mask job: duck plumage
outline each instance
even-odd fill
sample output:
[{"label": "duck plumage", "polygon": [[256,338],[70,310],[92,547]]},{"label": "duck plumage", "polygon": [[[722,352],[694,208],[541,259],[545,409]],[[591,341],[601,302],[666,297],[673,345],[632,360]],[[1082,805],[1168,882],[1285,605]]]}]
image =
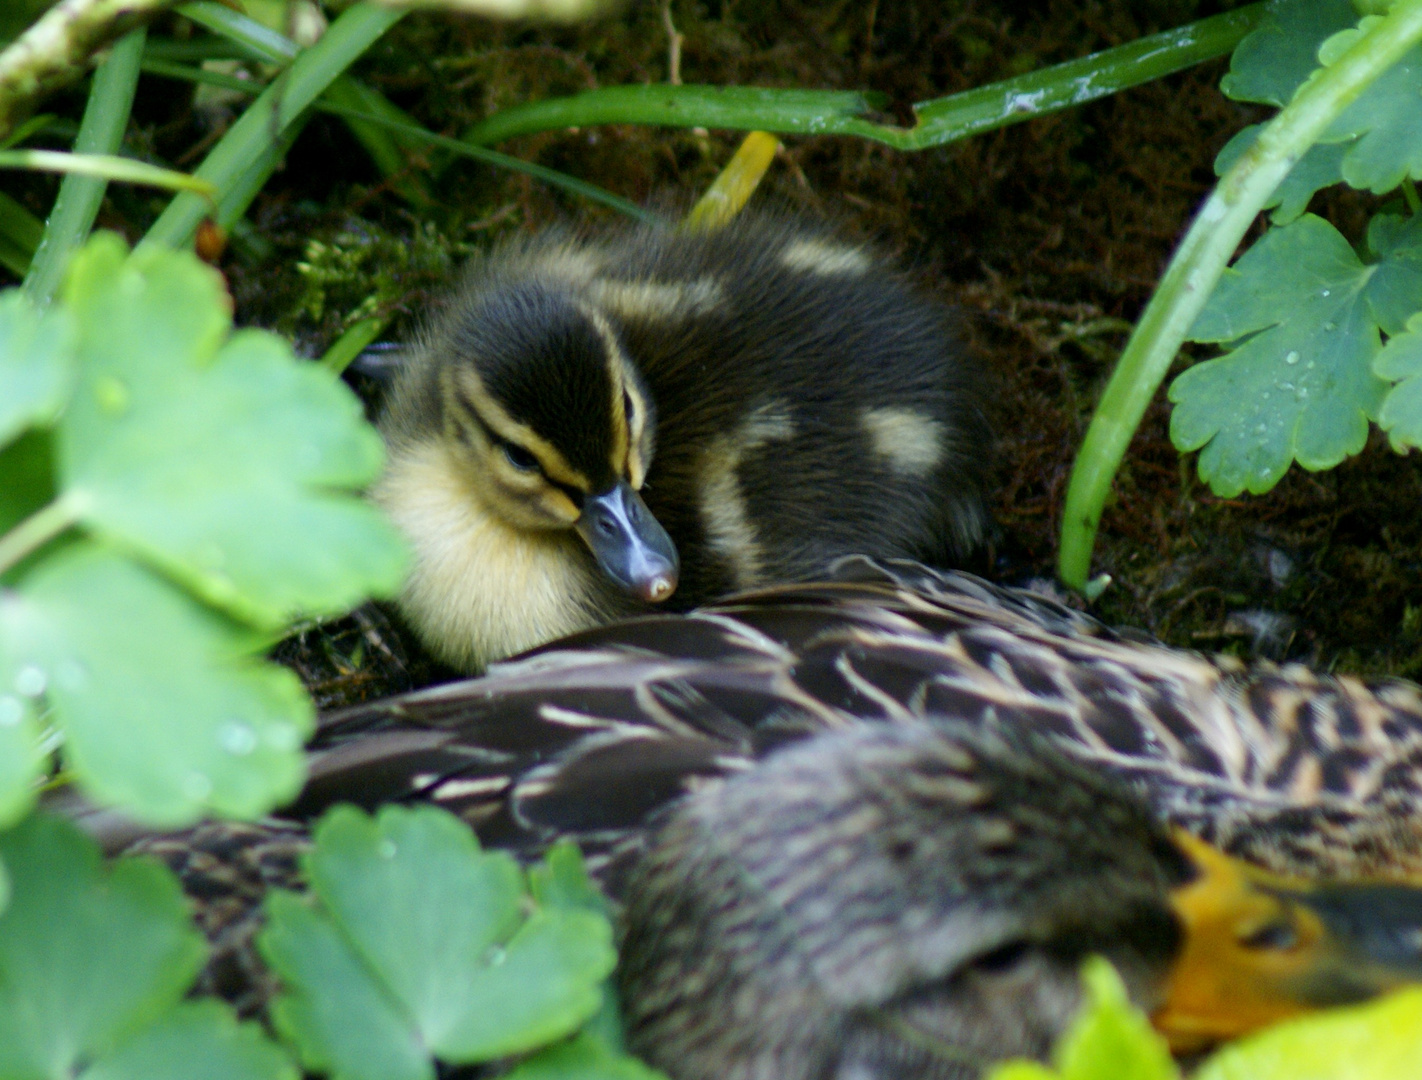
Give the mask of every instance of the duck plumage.
[{"label": "duck plumage", "polygon": [[[684,616],[657,614],[587,631],[467,680],[327,715],[297,819],[340,801],[430,800],[463,816],[486,842],[536,853],[558,838],[578,839],[621,915],[619,986],[632,1046],[677,1080],[844,1077],[969,1080],[988,1062],[1013,1055],[1043,1056],[1080,1004],[1078,965],[1091,952],[1113,960],[1132,995],[1186,1049],[1316,1005],[1356,999],[1422,976],[1422,829],[1417,780],[1422,698],[1416,686],[1202,657],[1108,628],[1052,600],[958,574],[853,557],[835,564],[831,580],[743,594]],[[212,840],[184,836],[149,845],[212,892]],[[281,864],[300,832],[281,827],[272,839]],[[247,864],[244,889],[264,878]]]},{"label": "duck plumage", "polygon": [[875,254],[803,221],[749,214],[712,233],[644,227],[593,239],[555,230],[505,247],[475,262],[395,381],[381,423],[390,456],[372,495],[413,542],[416,566],[400,600],[403,612],[436,656],[465,670],[663,601],[681,611],[737,589],[817,577],[836,558],[853,552],[947,563],[964,557],[982,537],[986,522],[982,501],[990,442],[980,375],[953,338],[948,314]]},{"label": "duck plumage", "polygon": [[[1091,769],[1118,777],[1145,797],[1161,819],[1278,873],[1405,877],[1422,871],[1422,694],[1413,682],[1320,675],[1301,665],[1252,664],[1172,649],[1132,631],[1117,631],[1044,596],[989,584],[973,575],[852,557],[835,564],[831,580],[771,588],[708,605],[686,616],[651,615],[579,634],[495,668],[485,679],[457,682],[331,714],[323,722],[309,791],[320,792],[327,769],[349,785],[357,756],[371,761],[363,786],[373,802],[413,794],[443,802],[477,823],[487,815],[502,844],[569,834],[590,845],[638,828],[647,809],[709,777],[732,772],[786,742],[866,722],[912,722],[931,716],[1030,729]],[[508,784],[485,793],[474,783],[485,771]],[[574,805],[584,825],[558,816],[562,805]]]}]

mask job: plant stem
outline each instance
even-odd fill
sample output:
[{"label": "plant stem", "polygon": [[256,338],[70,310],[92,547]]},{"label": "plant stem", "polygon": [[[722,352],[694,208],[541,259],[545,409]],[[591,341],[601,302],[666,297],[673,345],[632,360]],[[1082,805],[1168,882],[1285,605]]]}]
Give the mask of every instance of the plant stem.
[{"label": "plant stem", "polygon": [[[288,69],[255,100],[208,155],[194,175],[211,182],[217,190],[218,224],[227,229],[244,214],[252,198],[279,163],[295,129],[314,100],[405,14],[364,2],[351,7],[332,23],[319,42],[296,57]],[[209,205],[200,197],[186,192],[172,201],[142,241],[174,247],[189,245]]]},{"label": "plant stem", "polygon": [[[107,187],[107,178],[73,173],[65,177],[46,224],[45,231],[23,284],[28,298],[39,308],[47,307],[58,288],[72,252],[85,241],[91,229]],[[121,148],[137,84],[147,31],[140,27],[121,39],[95,73],[79,133],[72,148],[76,154],[113,155]]]},{"label": "plant stem", "polygon": [[477,145],[492,145],[513,136],[554,129],[617,123],[630,123],[803,134],[842,134],[872,139],[902,150],[919,150],[1072,107],[1172,73],[1228,52],[1258,23],[1265,5],[1255,4],[1082,58],[951,96],[914,105],[916,125],[908,129],[865,119],[881,101],[880,96],[854,91],[781,90],[741,87],[651,85],[610,87],[568,97],[543,100],[505,110],[467,129],[462,140]]},{"label": "plant stem", "polygon": [[62,495],[21,521],[0,538],[0,577],[26,557],[80,521],[82,515],[77,500]]},{"label": "plant stem", "polygon": [[1374,81],[1422,39],[1422,0],[1398,0],[1388,15],[1374,22],[1333,64],[1316,72],[1220,181],[1204,203],[1140,319],[1105,390],[1077,458],[1070,481],[1064,510],[1058,572],[1064,583],[1079,590],[1087,581],[1093,544],[1112,479],[1146,409],[1188,331],[1208,299],[1234,251],[1265,202],[1296,163],[1336,117]]},{"label": "plant stem", "polygon": [[375,340],[388,322],[384,317],[372,316],[360,320],[349,327],[327,350],[320,360],[319,364],[333,375],[339,376],[360,353]]},{"label": "plant stem", "polygon": [[108,42],[174,5],[177,0],[61,0],[0,53],[0,137],[4,137],[22,120],[37,100],[65,83],[73,81],[86,72],[88,59]]}]

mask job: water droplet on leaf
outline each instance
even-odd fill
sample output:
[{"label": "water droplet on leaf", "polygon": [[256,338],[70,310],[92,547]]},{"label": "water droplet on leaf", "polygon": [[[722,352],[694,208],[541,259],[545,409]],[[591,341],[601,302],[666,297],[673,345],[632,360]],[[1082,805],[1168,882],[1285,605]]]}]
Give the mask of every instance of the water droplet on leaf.
[{"label": "water droplet on leaf", "polygon": [[209,777],[200,772],[191,771],[182,779],[182,789],[189,798],[196,799],[204,799],[212,793],[213,785]]},{"label": "water droplet on leaf", "polygon": [[27,697],[37,697],[45,691],[48,681],[46,673],[39,667],[33,664],[29,664],[20,668],[15,675],[14,688],[20,695]]},{"label": "water droplet on leaf", "polygon": [[1295,350],[1292,350],[1287,353],[1284,359],[1286,364],[1291,365],[1298,363],[1300,356],[1299,352]]},{"label": "water droplet on leaf", "polygon": [[398,848],[394,841],[387,839],[380,842],[377,849],[379,856],[385,859],[393,859],[398,852]]},{"label": "water droplet on leaf", "polygon": [[237,756],[244,756],[251,753],[257,746],[257,734],[250,724],[242,720],[234,719],[221,724],[218,733],[218,741],[223,750]]},{"label": "water droplet on leaf", "polygon": [[18,725],[25,715],[25,706],[21,700],[13,696],[0,696],[0,728],[9,728]]}]

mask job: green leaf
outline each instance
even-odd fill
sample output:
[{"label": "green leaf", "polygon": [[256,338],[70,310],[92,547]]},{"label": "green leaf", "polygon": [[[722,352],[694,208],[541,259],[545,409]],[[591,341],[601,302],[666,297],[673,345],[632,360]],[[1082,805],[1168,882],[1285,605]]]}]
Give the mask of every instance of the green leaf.
[{"label": "green leaf", "polygon": [[[1315,67],[1330,63],[1353,43],[1368,23],[1359,24],[1358,12],[1348,0],[1279,0],[1257,28],[1236,47],[1230,71],[1220,82],[1225,94],[1235,99],[1284,106]],[[1339,158],[1338,177],[1354,187],[1380,193],[1395,189],[1405,177],[1422,177],[1422,111],[1415,107],[1422,93],[1422,50],[1413,49],[1358,96],[1319,139],[1322,144],[1347,144],[1343,149],[1324,156]],[[1295,187],[1285,205],[1295,204],[1301,186],[1332,171],[1311,151],[1290,176]],[[1294,179],[1300,168],[1319,176]]]},{"label": "green leaf", "polygon": [[[1087,1002],[1053,1051],[1054,1071],[1034,1062],[1016,1061],[1000,1065],[988,1075],[988,1080],[1178,1080],[1179,1074],[1163,1038],[1152,1029],[1146,1017],[1130,1003],[1119,976],[1106,960],[1094,956],[1083,965],[1082,974]],[[1264,1080],[1269,1074],[1261,1074],[1256,1080]]]},{"label": "green leaf", "polygon": [[371,591],[387,593],[399,585],[406,553],[394,531],[372,508],[343,494],[373,480],[382,461],[379,438],[361,419],[361,405],[349,390],[314,365],[296,363],[285,342],[253,330],[226,339],[231,323],[219,276],[190,254],[146,247],[127,259],[121,240],[101,233],[77,256],[65,294],[79,326],[79,389],[59,428],[62,487],[90,527],[139,553],[213,603],[261,627],[276,629],[296,615],[341,612]]},{"label": "green leaf", "polygon": [[176,1005],[204,961],[205,945],[186,917],[185,902],[175,879],[164,867],[138,860],[123,860],[104,871],[96,847],[65,822],[33,816],[0,837],[0,852],[13,880],[11,904],[0,917],[0,1076],[8,1080],[37,1080],[72,1075],[78,1063],[107,1052]]},{"label": "green leaf", "polygon": [[433,1080],[434,1069],[414,1026],[365,965],[333,922],[324,914],[297,896],[276,892],[265,899],[268,922],[259,940],[262,953],[285,985],[284,991],[271,1005],[271,1015],[277,1031],[295,1047],[306,1070],[326,1073],[339,1080]]},{"label": "green leaf", "polygon": [[573,1039],[545,1050],[527,1059],[501,1078],[504,1080],[665,1080],[664,1074],[628,1055],[615,1053],[607,1049],[600,1040],[582,1033]]},{"label": "green leaf", "polygon": [[1422,308],[1422,218],[1380,214],[1371,219],[1367,232],[1367,244],[1375,260],[1370,266],[1372,277],[1367,287],[1368,303],[1374,318],[1381,330],[1390,335],[1400,333],[1412,315]]},{"label": "green leaf", "polygon": [[[1391,325],[1409,290],[1422,287],[1415,247],[1400,243],[1390,246],[1379,261],[1365,267],[1343,237],[1324,220],[1307,214],[1288,226],[1269,230],[1225,275],[1189,333],[1192,340],[1233,343],[1224,356],[1197,364],[1178,377],[1170,388],[1172,439],[1179,450],[1202,449],[1198,472],[1218,495],[1233,496],[1246,489],[1257,494],[1271,489],[1295,459],[1306,469],[1327,469],[1364,446],[1369,419],[1376,417],[1387,386],[1372,374],[1371,362],[1379,347],[1379,323]],[[1417,295],[1412,310],[1422,307],[1421,294]]]},{"label": "green leaf", "polygon": [[1264,19],[1236,48],[1232,56],[1230,70],[1221,80],[1221,90],[1231,99],[1283,106],[1288,104],[1296,90],[1319,64],[1317,57],[1319,46],[1333,35],[1358,23],[1358,13],[1348,0],[1275,0]]},{"label": "green leaf", "polygon": [[[1275,208],[1270,217],[1274,225],[1288,224],[1305,212],[1312,197],[1318,190],[1342,181],[1341,166],[1343,157],[1350,147],[1349,143],[1330,144],[1316,143],[1291,170],[1272,196],[1264,205],[1264,209]],[[1215,174],[1222,177],[1254,143],[1264,125],[1258,124],[1241,129],[1217,154],[1214,165]]]},{"label": "green leaf", "polygon": [[1422,989],[1410,988],[1376,1002],[1285,1023],[1221,1050],[1193,1074],[1193,1080],[1411,1080],[1417,1076],[1422,1058]]},{"label": "green leaf", "polygon": [[567,840],[556,843],[549,849],[542,862],[530,868],[529,877],[531,892],[536,901],[544,906],[583,909],[606,915],[608,910],[607,900],[590,879],[577,844]]},{"label": "green leaf", "polygon": [[280,1030],[299,1047],[307,1067],[326,1069],[339,1080],[425,1078],[433,1075],[423,1048],[449,1063],[466,1064],[525,1052],[572,1033],[599,1008],[599,985],[616,963],[607,918],[586,910],[531,905],[520,870],[508,854],[482,852],[466,826],[441,809],[386,807],[373,819],[350,807],[337,807],[318,824],[307,869],[319,906],[311,908],[290,897],[272,902],[261,948],[287,985],[273,1012]]},{"label": "green leaf", "polygon": [[[1351,186],[1381,194],[1397,187],[1405,178],[1422,176],[1422,109],[1417,108],[1422,95],[1422,48],[1414,48],[1370,85],[1335,121],[1321,139],[1325,141],[1355,140],[1344,157],[1341,170],[1343,179]],[[1376,16],[1364,20],[1361,28],[1341,31],[1322,45],[1319,56],[1326,64],[1343,53]]]},{"label": "green leaf", "polygon": [[73,329],[67,313],[54,311],[41,315],[28,302],[19,290],[8,290],[0,296],[0,448],[8,443],[27,426],[52,422],[67,398],[73,377],[74,354]]},{"label": "green leaf", "polygon": [[299,1074],[290,1059],[266,1037],[258,1023],[237,1023],[229,1010],[211,999],[183,1004],[154,1025],[130,1039],[81,1074],[81,1080],[189,1080],[196,1075],[220,1077],[224,1080],[297,1080]]},{"label": "green leaf", "polygon": [[305,774],[300,746],[313,724],[312,709],[297,678],[284,668],[250,659],[251,635],[178,592],[153,573],[112,552],[80,542],[46,559],[13,590],[0,593],[0,686],[13,692],[10,699],[31,705],[43,695],[52,707],[51,720],[64,732],[66,758],[81,784],[101,799],[120,803],[146,820],[161,824],[189,823],[207,810],[229,816],[255,816],[297,794]]}]

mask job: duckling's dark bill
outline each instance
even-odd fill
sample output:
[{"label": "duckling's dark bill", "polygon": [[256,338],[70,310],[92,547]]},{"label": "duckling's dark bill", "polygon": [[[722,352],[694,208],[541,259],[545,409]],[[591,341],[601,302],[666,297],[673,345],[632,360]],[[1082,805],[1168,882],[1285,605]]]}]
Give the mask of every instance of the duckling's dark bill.
[{"label": "duckling's dark bill", "polygon": [[1200,870],[1199,876],[1173,893],[1172,902],[1185,930],[1185,944],[1171,972],[1163,1003],[1152,1019],[1177,1052],[1193,1051],[1313,1009],[1362,1001],[1407,983],[1422,982],[1422,891],[1411,885],[1391,883],[1311,883],[1278,877],[1225,855],[1194,837],[1182,834],[1177,838]]},{"label": "duckling's dark bill", "polygon": [[633,488],[625,481],[619,481],[614,487],[599,495],[586,497],[575,527],[592,552],[603,572],[620,587],[643,601],[656,603],[669,599],[678,584],[679,558],[673,541]]}]

